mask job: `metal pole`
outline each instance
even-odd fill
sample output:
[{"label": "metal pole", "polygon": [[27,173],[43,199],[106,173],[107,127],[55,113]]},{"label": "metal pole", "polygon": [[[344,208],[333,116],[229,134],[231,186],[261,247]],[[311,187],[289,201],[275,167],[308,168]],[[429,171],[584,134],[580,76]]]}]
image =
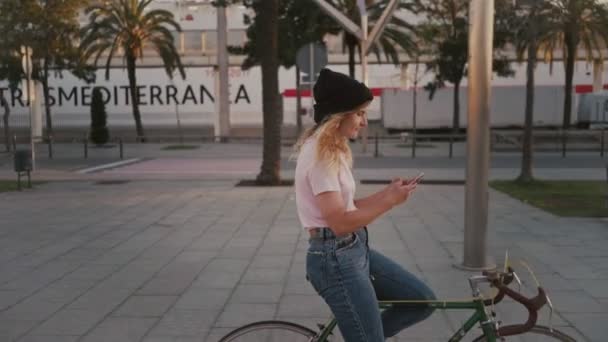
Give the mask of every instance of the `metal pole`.
[{"label": "metal pole", "polygon": [[566,146],[567,134],[567,130],[563,130],[562,135],[562,157],[563,159],[566,155]]},{"label": "metal pole", "polygon": [[53,138],[52,135],[49,135],[48,138],[48,145],[49,159],[53,159],[53,147],[52,142]]},{"label": "metal pole", "polygon": [[88,140],[86,134],[85,135],[85,136],[83,140],[84,148],[84,158],[87,159],[88,157]]},{"label": "metal pole", "polygon": [[[363,40],[359,43],[361,43],[361,54],[360,58],[361,62],[361,66],[362,82],[367,85],[368,85],[367,55],[366,55],[368,40],[368,18],[367,13],[362,13],[361,18],[361,27],[363,34]],[[367,147],[369,131],[368,126],[365,126],[362,130],[362,151],[364,154],[367,150]]]},{"label": "metal pole", "polygon": [[378,132],[376,132],[375,135],[375,145],[374,158],[377,158],[379,156],[378,143]]},{"label": "metal pole", "polygon": [[309,80],[310,102],[310,111],[314,118],[314,101],[313,88],[315,81],[316,78],[314,62],[314,49],[313,44],[309,44],[310,56],[309,54],[310,62]]},{"label": "metal pole", "polygon": [[604,151],[605,135],[604,137],[605,131],[605,127],[602,127],[601,136],[600,140],[601,142],[600,156],[603,157],[604,155]]},{"label": "metal pole", "polygon": [[121,160],[124,159],[123,141],[122,138],[119,138],[119,148],[120,158]]},{"label": "metal pole", "polygon": [[219,129],[219,135],[221,141],[225,141],[228,137],[230,133],[230,117],[229,94],[229,83],[228,66],[229,64],[227,46],[227,28],[226,5],[226,1],[219,1],[218,7],[216,7],[217,15],[218,45],[217,60],[219,76],[219,97],[218,101]]},{"label": "metal pole", "polygon": [[415,67],[414,76],[413,101],[413,119],[412,128],[413,126],[412,135],[412,158],[416,158],[416,144],[417,122],[417,91],[418,79],[419,61],[419,57],[417,54],[415,62],[416,63]]},{"label": "metal pole", "polygon": [[300,112],[301,110],[301,103],[300,82],[300,70],[298,66],[296,64],[296,119],[297,127],[296,136],[296,140],[300,136],[302,129],[302,120]]},{"label": "metal pole", "polygon": [[486,248],[488,212],[488,178],[489,156],[489,123],[492,69],[492,48],[494,28],[494,0],[471,0],[469,10],[470,24],[469,28],[468,109],[467,152],[465,205],[464,259],[462,267],[469,269],[482,269],[494,267],[488,262]]},{"label": "metal pole", "polygon": [[[182,146],[184,142],[183,139],[183,135],[179,113],[179,105],[177,100],[175,104],[175,109],[177,124],[179,139],[180,146],[181,144]],[[171,82],[173,87],[175,88],[175,83],[173,79],[174,78],[171,78]]]},{"label": "metal pole", "polygon": [[27,103],[29,111],[30,138],[30,144],[32,164],[32,170],[36,170],[35,163],[35,145],[34,141],[33,114],[31,95],[31,84],[30,86],[31,78],[31,64],[30,66],[31,58],[30,47],[26,46],[25,50],[26,58],[26,66],[27,84],[26,88],[27,92]]}]

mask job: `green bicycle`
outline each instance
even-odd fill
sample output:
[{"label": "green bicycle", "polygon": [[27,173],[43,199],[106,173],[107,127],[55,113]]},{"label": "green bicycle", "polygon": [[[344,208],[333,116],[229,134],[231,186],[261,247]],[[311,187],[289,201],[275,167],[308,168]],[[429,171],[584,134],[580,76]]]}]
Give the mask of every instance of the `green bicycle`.
[{"label": "green bicycle", "polygon": [[[507,286],[515,279],[521,284],[514,270],[510,267],[505,271],[485,271],[480,275],[474,276],[468,279],[474,296],[471,300],[457,301],[406,301],[400,300],[379,302],[380,308],[384,309],[392,306],[425,307],[430,307],[440,310],[459,310],[463,309],[474,310],[473,313],[448,341],[453,342],[461,341],[464,337],[475,325],[479,324],[483,334],[472,341],[479,342],[489,342],[504,341],[506,337],[513,336],[523,337],[523,341],[552,341],[575,342],[576,340],[564,333],[546,326],[536,325],[539,310],[546,304],[553,310],[551,302],[541,285],[537,287],[538,293],[534,298],[528,298]],[[297,342],[301,341],[318,342],[331,342],[339,340],[331,334],[338,323],[332,317],[327,324],[319,324],[319,330],[315,331],[295,323],[274,320],[256,322],[237,328],[219,340],[221,342],[241,341],[254,342]],[[494,311],[494,305],[500,302],[506,295],[524,306],[528,312],[528,317],[525,323],[501,326]],[[488,283],[494,288],[498,289],[498,293],[491,299],[483,299],[479,285],[483,283]]]}]

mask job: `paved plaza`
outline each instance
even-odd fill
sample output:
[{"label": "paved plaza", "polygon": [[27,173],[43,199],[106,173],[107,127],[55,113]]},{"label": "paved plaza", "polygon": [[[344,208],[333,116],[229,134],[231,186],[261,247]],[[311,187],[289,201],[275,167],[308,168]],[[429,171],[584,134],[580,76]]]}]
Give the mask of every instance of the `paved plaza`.
[{"label": "paved plaza", "polygon": [[[159,152],[150,146],[129,152],[130,164],[92,172],[78,171],[119,161],[110,150],[107,156],[91,154],[87,161],[72,157],[42,159],[34,180],[53,180],[22,192],[0,193],[2,223],[0,233],[0,341],[33,342],[120,341],[215,341],[235,327],[260,319],[285,319],[313,328],[330,317],[328,309],[304,278],[307,237],[299,226],[292,187],[235,187],[237,179],[250,178],[258,171],[261,146],[245,147],[212,144],[199,151]],[[490,190],[489,253],[500,267],[506,249],[525,282],[522,291],[533,295],[531,278],[517,260],[526,260],[548,292],[556,309],[550,323],[581,341],[605,341],[608,333],[608,223],[605,219],[560,218]],[[370,225],[370,244],[428,282],[439,298],[458,299],[471,297],[467,279],[472,273],[453,267],[462,262],[464,219],[464,185],[434,185],[433,180],[464,179],[463,162],[429,154],[403,164],[390,164],[388,151],[376,169],[370,155],[357,155],[364,167],[356,173],[356,178],[382,178],[425,171],[430,184],[420,185],[411,200]],[[580,153],[564,159],[560,169],[550,165],[557,156],[543,155],[536,173],[547,178],[602,179],[605,175],[605,159]],[[466,318],[465,312],[436,312],[431,318],[401,333],[395,341],[445,341]],[[495,308],[504,324],[522,321],[522,308],[507,300]],[[0,178],[12,178],[10,158],[5,155],[0,158]],[[505,166],[491,169],[494,178],[509,178],[516,168]],[[384,185],[358,185],[357,196],[365,196]],[[549,310],[542,310],[539,324],[549,325]],[[285,178],[293,176],[293,167],[284,167]],[[476,327],[467,341],[480,332]],[[145,169],[145,162],[158,163]],[[497,163],[509,161],[506,154]]]}]

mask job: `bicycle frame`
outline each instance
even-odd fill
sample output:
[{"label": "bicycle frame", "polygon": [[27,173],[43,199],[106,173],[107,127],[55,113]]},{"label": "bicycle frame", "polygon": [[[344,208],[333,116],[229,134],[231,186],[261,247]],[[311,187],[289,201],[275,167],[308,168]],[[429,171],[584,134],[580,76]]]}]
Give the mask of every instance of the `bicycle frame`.
[{"label": "bicycle frame", "polygon": [[[455,333],[447,342],[456,342],[461,341],[464,336],[479,322],[484,334],[488,342],[496,342],[496,335],[494,323],[488,316],[485,309],[485,305],[482,298],[475,298],[474,300],[468,301],[409,301],[405,300],[391,301],[380,301],[378,306],[382,309],[386,309],[394,306],[418,308],[427,307],[431,307],[437,310],[475,310],[472,315]],[[320,326],[321,329],[317,337],[316,342],[326,342],[328,338],[336,327],[337,323],[336,318],[331,318],[327,324]]]}]

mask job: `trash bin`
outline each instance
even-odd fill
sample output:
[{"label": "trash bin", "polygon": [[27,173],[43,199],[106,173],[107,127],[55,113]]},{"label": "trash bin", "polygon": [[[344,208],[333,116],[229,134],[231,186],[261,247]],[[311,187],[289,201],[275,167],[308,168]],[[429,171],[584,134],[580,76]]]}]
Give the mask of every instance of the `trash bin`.
[{"label": "trash bin", "polygon": [[15,172],[24,172],[31,171],[32,167],[31,151],[27,150],[19,150],[14,152],[14,166]]},{"label": "trash bin", "polygon": [[21,190],[21,179],[22,173],[26,173],[28,180],[28,187],[31,188],[31,178],[30,173],[32,169],[32,165],[31,150],[16,150],[14,153],[14,169],[17,174],[18,180],[17,187],[18,185],[18,190]]}]

